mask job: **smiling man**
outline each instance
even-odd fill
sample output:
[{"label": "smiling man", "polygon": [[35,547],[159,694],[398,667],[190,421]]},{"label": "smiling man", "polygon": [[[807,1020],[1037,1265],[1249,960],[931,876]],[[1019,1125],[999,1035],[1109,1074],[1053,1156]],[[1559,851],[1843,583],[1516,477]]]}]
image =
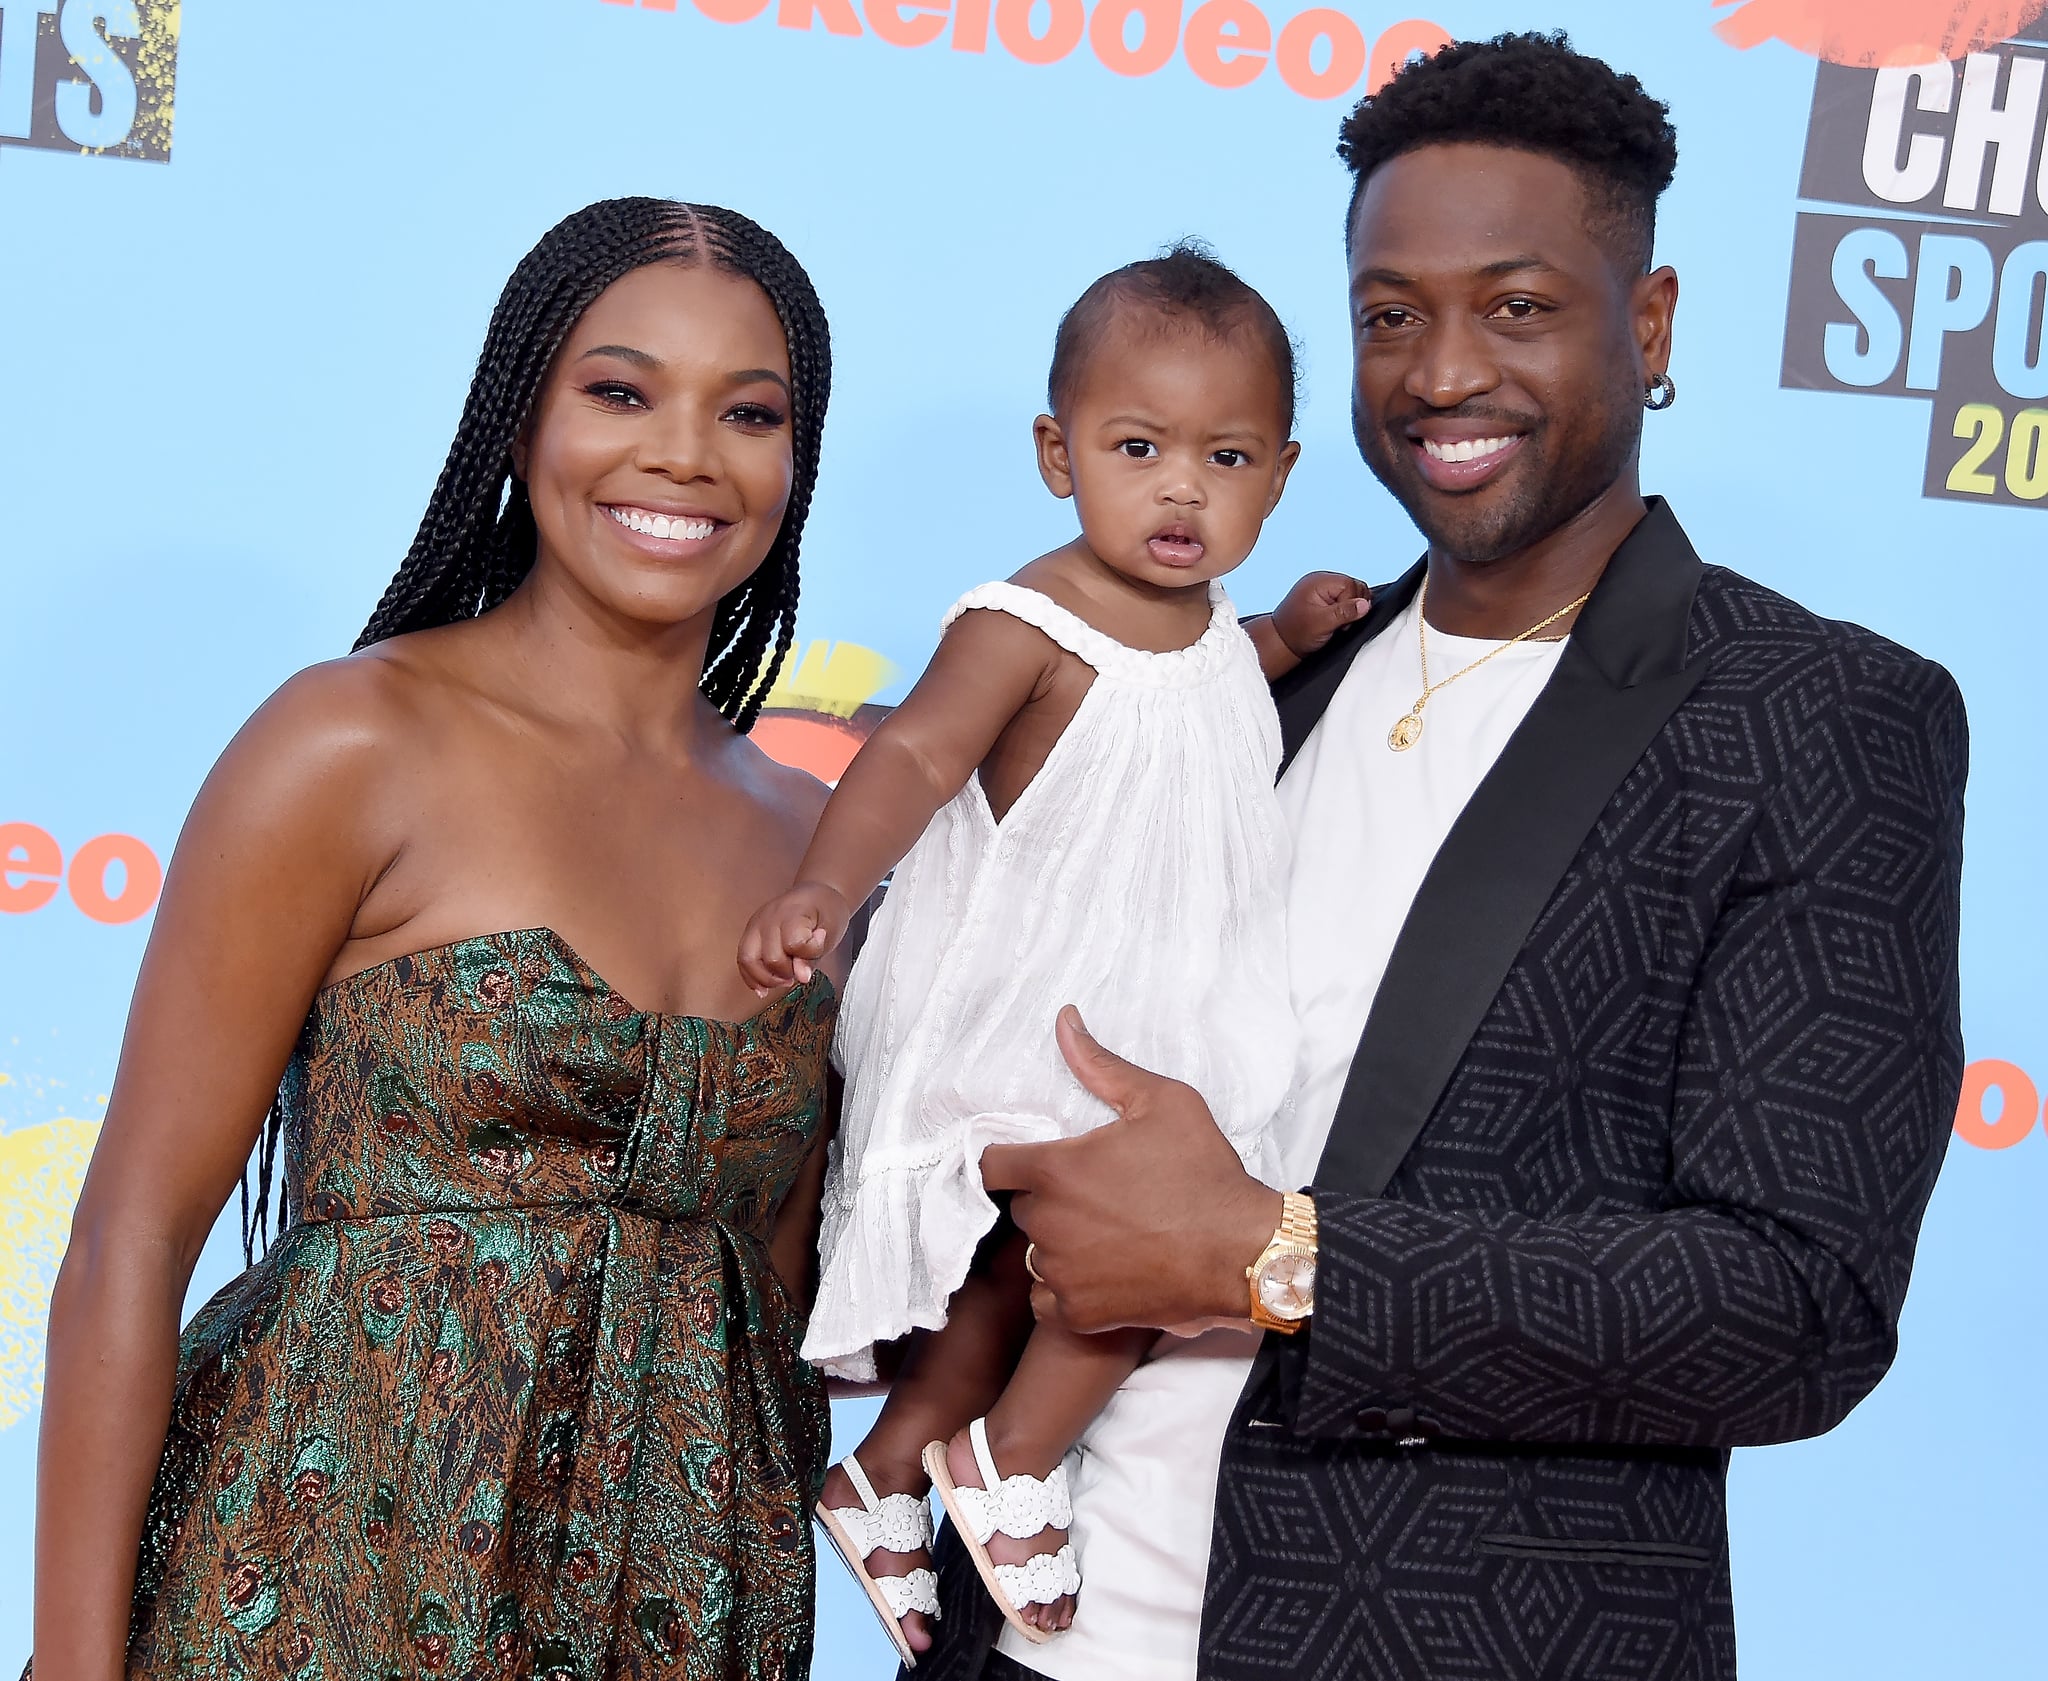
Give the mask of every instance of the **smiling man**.
[{"label": "smiling man", "polygon": [[1946,672],[1866,630],[1828,621],[1693,552],[1671,509],[1638,488],[1644,411],[1668,407],[1677,276],[1650,263],[1657,201],[1677,162],[1666,111],[1635,82],[1545,36],[1460,44],[1406,70],[1349,117],[1341,148],[1356,177],[1348,227],[1359,449],[1428,539],[1428,555],[1277,690],[1288,757],[1280,791],[1295,837],[1289,964],[1305,1048],[1283,1130],[1291,1195],[1249,1181],[1193,1091],[1122,1063],[1067,1016],[1060,1032],[1075,1072],[1121,1116],[1083,1139],[986,1151],[983,1170],[1036,1245],[1040,1312],[1082,1330],[1248,1317],[1266,1329],[1166,1339],[1088,1431],[1072,1471],[1074,1527],[1087,1581],[1070,1633],[988,1652],[987,1610],[970,1573],[948,1573],[944,1633],[924,1675],[1108,1681],[1486,1677],[1602,1681],[1732,1677],[1735,1661],[1724,1487],[1728,1450],[1831,1429],[1883,1375],[1961,1078],[1956,956],[1966,720]]}]

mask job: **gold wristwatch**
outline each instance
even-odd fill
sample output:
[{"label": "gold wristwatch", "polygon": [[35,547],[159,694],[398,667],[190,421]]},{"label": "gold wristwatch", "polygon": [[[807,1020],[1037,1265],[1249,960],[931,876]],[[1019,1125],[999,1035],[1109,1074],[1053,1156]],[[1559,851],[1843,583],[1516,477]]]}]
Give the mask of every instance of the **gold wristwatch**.
[{"label": "gold wristwatch", "polygon": [[1250,1319],[1261,1327],[1291,1334],[1313,1313],[1318,1234],[1315,1204],[1308,1194],[1285,1192],[1283,1220],[1269,1243],[1246,1272],[1250,1301]]}]

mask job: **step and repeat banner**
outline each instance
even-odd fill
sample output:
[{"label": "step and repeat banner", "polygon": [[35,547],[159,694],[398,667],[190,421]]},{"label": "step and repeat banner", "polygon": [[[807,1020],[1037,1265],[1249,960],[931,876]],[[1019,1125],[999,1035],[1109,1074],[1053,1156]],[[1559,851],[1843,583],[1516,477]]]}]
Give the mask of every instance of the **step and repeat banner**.
[{"label": "step and repeat banner", "polygon": [[[1315,566],[1390,578],[1418,543],[1350,443],[1339,118],[1396,64],[1449,38],[1560,25],[1671,102],[1682,148],[1658,252],[1681,272],[1674,411],[1648,419],[1646,482],[1671,499],[1705,555],[1945,661],[1969,698],[1974,737],[1964,951],[1969,1074],[1890,1379],[1827,1439],[1735,1456],[1732,1499],[1742,1665],[1757,1681],[2015,1681],[2045,1673],[2036,1564],[2048,1458],[2034,1410],[2048,1376],[2044,822],[2041,682],[2048,665],[2048,27],[2043,0],[1425,0],[1385,0],[437,0],[287,7],[265,0],[0,0],[0,1665],[26,1652],[43,1322],[166,862],[199,779],[242,718],[295,668],[346,650],[407,543],[446,446],[493,297],[520,254],[564,212],[593,198],[644,191],[733,204],[775,229],[809,265],[833,320],[839,375],[807,550],[799,649],[758,731],[769,751],[831,779],[930,652],[947,602],[1067,536],[1067,514],[1039,486],[1029,443],[1056,318],[1089,278],[1194,233],[1270,296],[1307,351],[1302,467],[1234,594],[1256,606]],[[818,1670],[825,1681],[882,1674],[888,1663],[863,1601],[827,1561]],[[239,1264],[230,1217],[199,1268],[195,1304]]]}]

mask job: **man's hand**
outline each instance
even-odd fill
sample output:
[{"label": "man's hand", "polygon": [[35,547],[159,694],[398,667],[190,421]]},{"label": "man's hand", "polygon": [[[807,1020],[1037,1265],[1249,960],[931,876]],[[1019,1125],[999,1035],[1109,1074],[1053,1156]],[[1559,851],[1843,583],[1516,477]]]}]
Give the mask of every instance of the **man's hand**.
[{"label": "man's hand", "polygon": [[815,964],[837,947],[845,935],[852,913],[844,897],[835,889],[821,882],[805,881],[762,907],[750,920],[739,947],[738,961],[743,980],[758,995],[765,996],[809,980]]},{"label": "man's hand", "polygon": [[1060,1012],[1056,1028],[1060,1049],[1082,1085],[1116,1110],[1118,1119],[1078,1138],[1039,1145],[991,1145],[980,1160],[987,1189],[1013,1192],[1010,1215],[1036,1247],[1031,1261],[1044,1284],[1033,1293],[1038,1316],[1087,1334],[1126,1326],[1172,1328],[1218,1319],[1243,1320],[1249,1308],[1245,1270],[1259,1255],[1283,1219],[1282,1194],[1249,1176],[1197,1092],[1183,1084],[1135,1067],[1097,1044],[1071,1005]]}]

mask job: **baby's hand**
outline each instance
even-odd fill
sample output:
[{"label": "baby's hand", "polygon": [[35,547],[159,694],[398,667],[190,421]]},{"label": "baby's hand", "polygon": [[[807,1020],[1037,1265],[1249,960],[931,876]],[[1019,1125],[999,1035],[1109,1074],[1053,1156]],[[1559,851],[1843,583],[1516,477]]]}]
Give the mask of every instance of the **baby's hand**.
[{"label": "baby's hand", "polygon": [[1364,617],[1371,605],[1371,594],[1366,584],[1346,575],[1326,571],[1307,574],[1290,591],[1271,615],[1274,627],[1289,651],[1300,660],[1320,651],[1338,631]]},{"label": "baby's hand", "polygon": [[744,981],[757,995],[765,996],[811,979],[814,964],[838,946],[851,919],[851,912],[840,892],[820,882],[802,882],[754,913],[739,945],[738,964]]}]

